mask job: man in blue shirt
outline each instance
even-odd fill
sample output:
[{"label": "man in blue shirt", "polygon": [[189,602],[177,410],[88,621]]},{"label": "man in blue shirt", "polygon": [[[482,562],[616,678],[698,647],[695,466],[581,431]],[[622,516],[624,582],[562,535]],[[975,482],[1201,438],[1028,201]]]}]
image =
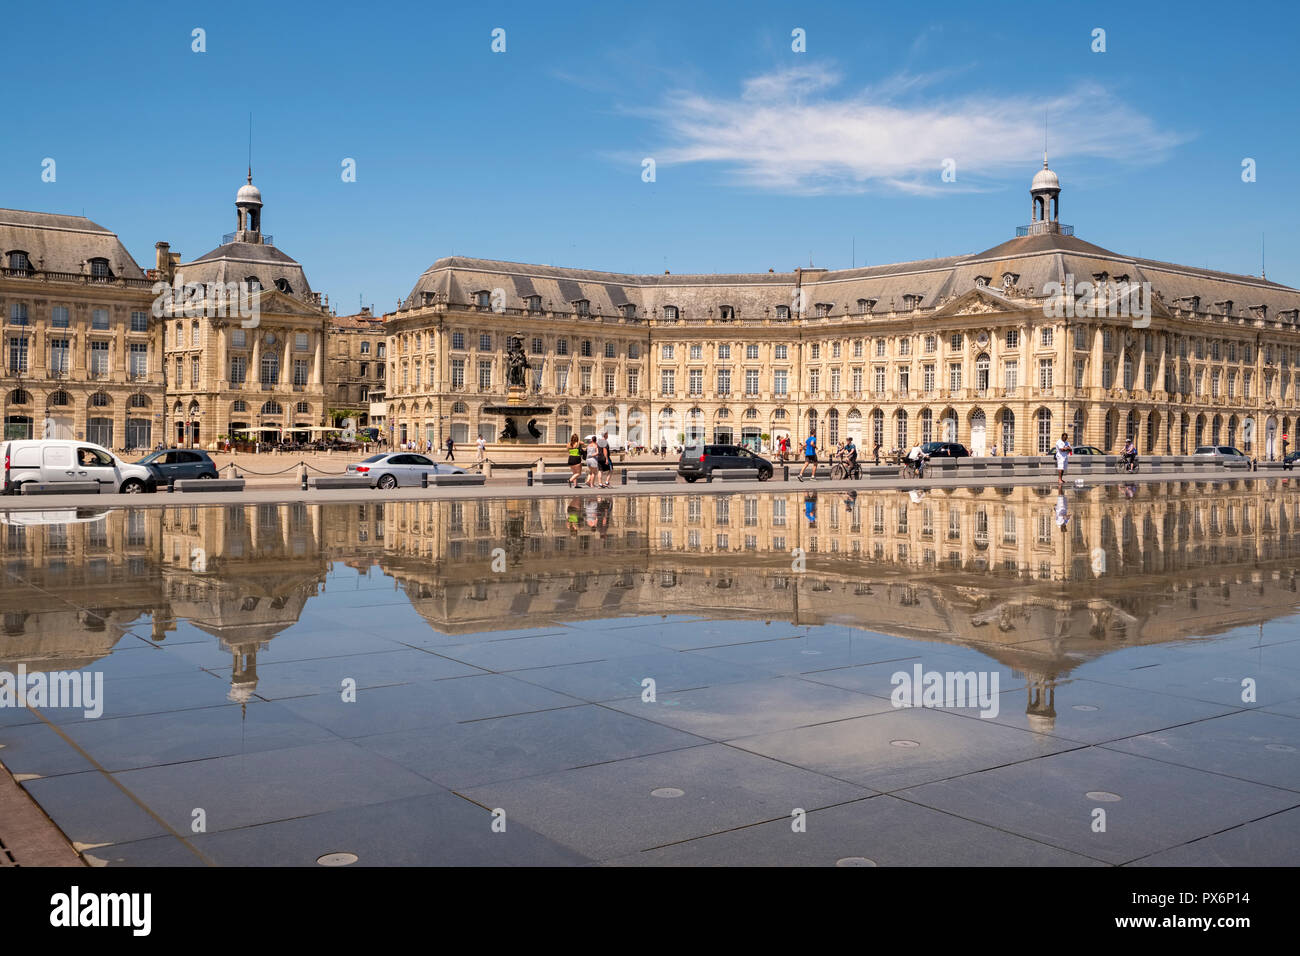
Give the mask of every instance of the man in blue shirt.
[{"label": "man in blue shirt", "polygon": [[805,480],[805,472],[810,465],[813,470],[812,477],[816,479],[817,463],[816,440],[815,433],[810,433],[804,443],[804,453],[805,461],[797,479],[801,481]]}]

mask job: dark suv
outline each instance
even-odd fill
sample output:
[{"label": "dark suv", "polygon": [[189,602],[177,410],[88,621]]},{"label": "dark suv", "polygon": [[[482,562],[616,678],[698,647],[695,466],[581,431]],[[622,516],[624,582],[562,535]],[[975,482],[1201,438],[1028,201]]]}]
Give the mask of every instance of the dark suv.
[{"label": "dark suv", "polygon": [[168,449],[154,452],[139,460],[137,464],[146,466],[157,478],[159,484],[166,485],[170,480],[191,479],[216,479],[218,475],[217,467],[206,451],[198,449]]},{"label": "dark suv", "polygon": [[687,445],[679,459],[678,473],[688,482],[693,482],[701,478],[706,478],[716,469],[758,469],[758,480],[768,480],[773,476],[774,468],[769,461],[755,454],[746,447],[732,444]]},{"label": "dark suv", "polygon": [[931,458],[941,458],[945,457],[954,458],[970,456],[967,448],[963,444],[952,442],[929,442],[922,445],[922,450],[925,455]]}]

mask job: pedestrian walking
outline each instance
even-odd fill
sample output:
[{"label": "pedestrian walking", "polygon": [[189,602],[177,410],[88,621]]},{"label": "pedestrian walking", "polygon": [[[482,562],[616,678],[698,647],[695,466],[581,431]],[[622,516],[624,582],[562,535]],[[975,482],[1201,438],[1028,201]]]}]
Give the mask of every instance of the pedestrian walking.
[{"label": "pedestrian walking", "polygon": [[481,465],[485,460],[485,456],[486,442],[482,435],[479,435],[476,442],[477,450],[477,463]]},{"label": "pedestrian walking", "polygon": [[1072,448],[1068,440],[1067,433],[1062,433],[1060,440],[1055,444],[1055,455],[1058,474],[1058,488],[1063,488],[1065,474],[1067,469],[1069,459],[1072,453]]},{"label": "pedestrian walking", "polygon": [[610,480],[612,473],[612,464],[608,436],[608,431],[603,431],[597,441],[599,487],[607,489],[610,485]]},{"label": "pedestrian walking", "polygon": [[595,435],[590,435],[586,440],[586,462],[588,473],[586,483],[587,487],[596,487],[599,465],[599,450],[596,442]]},{"label": "pedestrian walking", "polygon": [[444,460],[454,461],[454,440],[449,436],[446,441],[445,445],[446,449]]},{"label": "pedestrian walking", "polygon": [[568,446],[568,462],[572,473],[567,483],[572,487],[576,488],[581,476],[581,471],[583,456],[583,450],[579,436],[575,433],[571,435]]},{"label": "pedestrian walking", "polygon": [[880,441],[876,441],[873,446],[873,453],[874,463],[877,467],[880,465],[881,443]]}]

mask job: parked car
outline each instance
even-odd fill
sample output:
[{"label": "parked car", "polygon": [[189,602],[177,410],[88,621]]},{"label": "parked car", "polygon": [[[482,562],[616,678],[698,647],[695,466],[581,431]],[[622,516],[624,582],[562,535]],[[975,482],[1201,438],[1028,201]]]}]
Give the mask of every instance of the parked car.
[{"label": "parked car", "polygon": [[944,457],[957,458],[970,456],[969,450],[962,444],[954,442],[929,442],[922,445],[922,451],[928,458]]},{"label": "parked car", "polygon": [[136,463],[148,468],[155,474],[158,484],[166,485],[169,481],[183,479],[215,479],[219,476],[217,466],[206,451],[198,449],[167,449],[150,453]]},{"label": "parked car", "polygon": [[1233,446],[1217,445],[1213,446],[1200,446],[1195,449],[1194,456],[1200,458],[1208,458],[1222,463],[1230,467],[1249,467],[1251,461],[1249,457]]},{"label": "parked car", "polygon": [[1095,446],[1087,445],[1072,446],[1072,454],[1077,455],[1087,455],[1104,456],[1108,454]]},{"label": "parked car", "polygon": [[347,475],[364,476],[371,478],[371,487],[390,489],[401,486],[421,486],[423,474],[435,475],[466,474],[465,470],[456,466],[438,463],[423,455],[409,452],[375,454],[356,464],[349,464],[346,469]]},{"label": "parked car", "polygon": [[0,458],[3,462],[4,494],[19,494],[23,484],[30,482],[48,483],[98,481],[102,493],[120,493],[129,494],[156,491],[157,478],[148,467],[123,461],[108,450],[94,443],[58,439],[12,440],[0,443]]},{"label": "parked car", "polygon": [[685,446],[679,460],[678,472],[688,483],[710,476],[714,470],[733,469],[758,469],[758,480],[768,480],[774,475],[774,468],[771,462],[757,455],[743,445],[725,444],[698,444]]},{"label": "parked car", "polygon": [[1283,459],[1283,470],[1294,470],[1297,460],[1300,460],[1300,451],[1295,451],[1287,454]]}]

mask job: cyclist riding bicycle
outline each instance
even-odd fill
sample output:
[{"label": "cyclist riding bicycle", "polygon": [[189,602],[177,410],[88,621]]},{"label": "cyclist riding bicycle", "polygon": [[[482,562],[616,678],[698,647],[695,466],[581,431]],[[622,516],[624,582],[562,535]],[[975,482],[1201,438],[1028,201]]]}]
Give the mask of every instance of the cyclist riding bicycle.
[{"label": "cyclist riding bicycle", "polygon": [[833,471],[833,477],[846,478],[857,478],[862,475],[858,463],[858,451],[850,437],[839,450],[838,457],[839,463]]},{"label": "cyclist riding bicycle", "polygon": [[1126,440],[1125,446],[1121,458],[1122,463],[1131,471],[1135,469],[1137,465],[1137,450],[1131,438]]}]

